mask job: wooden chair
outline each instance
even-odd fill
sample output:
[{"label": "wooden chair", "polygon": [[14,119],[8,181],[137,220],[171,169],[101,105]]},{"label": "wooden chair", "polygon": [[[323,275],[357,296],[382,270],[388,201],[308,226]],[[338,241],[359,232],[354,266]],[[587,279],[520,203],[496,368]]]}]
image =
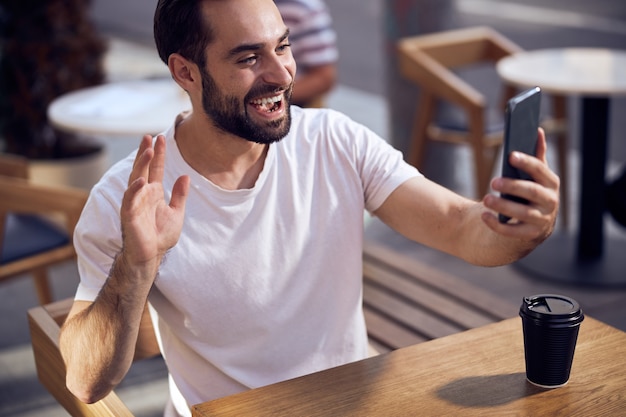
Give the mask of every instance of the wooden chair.
[{"label": "wooden chair", "polygon": [[29,175],[28,170],[28,163],[26,158],[20,157],[16,155],[4,154],[0,154],[0,175],[4,176],[15,177],[19,178],[28,179]]},{"label": "wooden chair", "polygon": [[[419,99],[415,115],[410,148],[407,161],[420,168],[424,160],[426,140],[435,140],[459,144],[469,144],[472,149],[475,174],[475,193],[478,198],[488,192],[490,180],[502,142],[503,132],[503,121],[499,116],[495,123],[490,123],[490,115],[503,115],[505,101],[516,93],[514,87],[502,85],[502,96],[498,108],[492,112],[485,94],[458,75],[455,71],[485,64],[494,68],[499,59],[522,50],[519,46],[489,27],[474,27],[403,38],[397,43],[400,72],[404,77],[417,85],[420,90]],[[439,104],[446,104],[463,113],[466,122],[459,126],[444,126],[437,122]],[[562,133],[559,137],[559,158],[561,165],[566,163],[567,141]],[[557,98],[554,103],[556,116],[564,118],[564,98]],[[561,173],[564,178],[566,170],[562,168]]]},{"label": "wooden chair", "polygon": [[0,235],[2,239],[0,243],[0,282],[25,273],[32,273],[40,305],[52,302],[52,296],[48,280],[47,267],[75,258],[75,253],[72,242],[72,236],[74,229],[87,198],[87,193],[78,189],[37,185],[27,181],[28,171],[27,162],[20,158],[4,155],[0,157]]},{"label": "wooden chair", "polygon": [[[28,318],[32,345],[38,377],[41,383],[70,414],[75,417],[133,417],[132,413],[120,399],[114,391],[103,399],[93,404],[84,404],[67,390],[65,381],[66,369],[59,348],[59,340],[60,328],[68,315],[73,299],[66,299],[46,305],[31,308],[28,312]],[[135,353],[135,361],[155,356],[160,354],[149,315],[146,308],[140,329],[140,333]]]}]

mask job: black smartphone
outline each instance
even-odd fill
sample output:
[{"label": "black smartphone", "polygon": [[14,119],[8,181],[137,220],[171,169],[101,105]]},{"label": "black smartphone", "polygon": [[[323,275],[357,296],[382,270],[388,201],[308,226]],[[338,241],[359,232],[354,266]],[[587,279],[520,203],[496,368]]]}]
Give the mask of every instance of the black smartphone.
[{"label": "black smartphone", "polygon": [[[502,176],[519,179],[533,180],[528,174],[511,166],[509,162],[510,152],[517,151],[532,155],[536,154],[539,120],[539,116],[541,96],[541,91],[539,87],[534,87],[523,92],[510,99],[507,103],[505,112],[504,144],[502,170]],[[502,197],[519,203],[528,204],[528,200],[512,195],[502,194]],[[511,218],[500,213],[499,218],[500,223],[507,223]]]}]

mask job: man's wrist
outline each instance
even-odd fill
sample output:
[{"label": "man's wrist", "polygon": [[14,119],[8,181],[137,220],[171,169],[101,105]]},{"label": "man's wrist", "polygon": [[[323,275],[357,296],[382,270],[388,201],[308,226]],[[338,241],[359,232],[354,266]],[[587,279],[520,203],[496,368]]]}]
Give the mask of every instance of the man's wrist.
[{"label": "man's wrist", "polygon": [[156,261],[139,263],[133,262],[129,259],[123,248],[115,257],[107,280],[109,285],[113,287],[114,292],[125,295],[128,294],[133,294],[137,295],[145,293],[146,297],[153,283],[158,271],[158,264]]}]

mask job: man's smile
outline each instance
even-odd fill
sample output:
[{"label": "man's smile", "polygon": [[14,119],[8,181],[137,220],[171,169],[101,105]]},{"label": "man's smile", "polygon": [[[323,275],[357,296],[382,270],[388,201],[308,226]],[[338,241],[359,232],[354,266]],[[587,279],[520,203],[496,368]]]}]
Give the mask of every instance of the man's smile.
[{"label": "man's smile", "polygon": [[283,93],[272,97],[268,97],[251,100],[250,102],[257,110],[267,112],[274,112],[282,107]]}]

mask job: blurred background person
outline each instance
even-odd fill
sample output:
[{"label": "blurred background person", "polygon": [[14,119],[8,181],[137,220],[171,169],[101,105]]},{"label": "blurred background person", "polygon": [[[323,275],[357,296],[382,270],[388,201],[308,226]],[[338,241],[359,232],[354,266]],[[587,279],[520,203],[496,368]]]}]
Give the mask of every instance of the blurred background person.
[{"label": "blurred background person", "polygon": [[286,25],[290,30],[289,38],[293,55],[297,65],[296,81],[293,92],[292,103],[304,107],[321,107],[324,103],[324,96],[335,86],[337,75],[336,65],[338,58],[338,50],[336,44],[336,33],[332,26],[332,19],[326,4],[321,0],[274,0]]}]

